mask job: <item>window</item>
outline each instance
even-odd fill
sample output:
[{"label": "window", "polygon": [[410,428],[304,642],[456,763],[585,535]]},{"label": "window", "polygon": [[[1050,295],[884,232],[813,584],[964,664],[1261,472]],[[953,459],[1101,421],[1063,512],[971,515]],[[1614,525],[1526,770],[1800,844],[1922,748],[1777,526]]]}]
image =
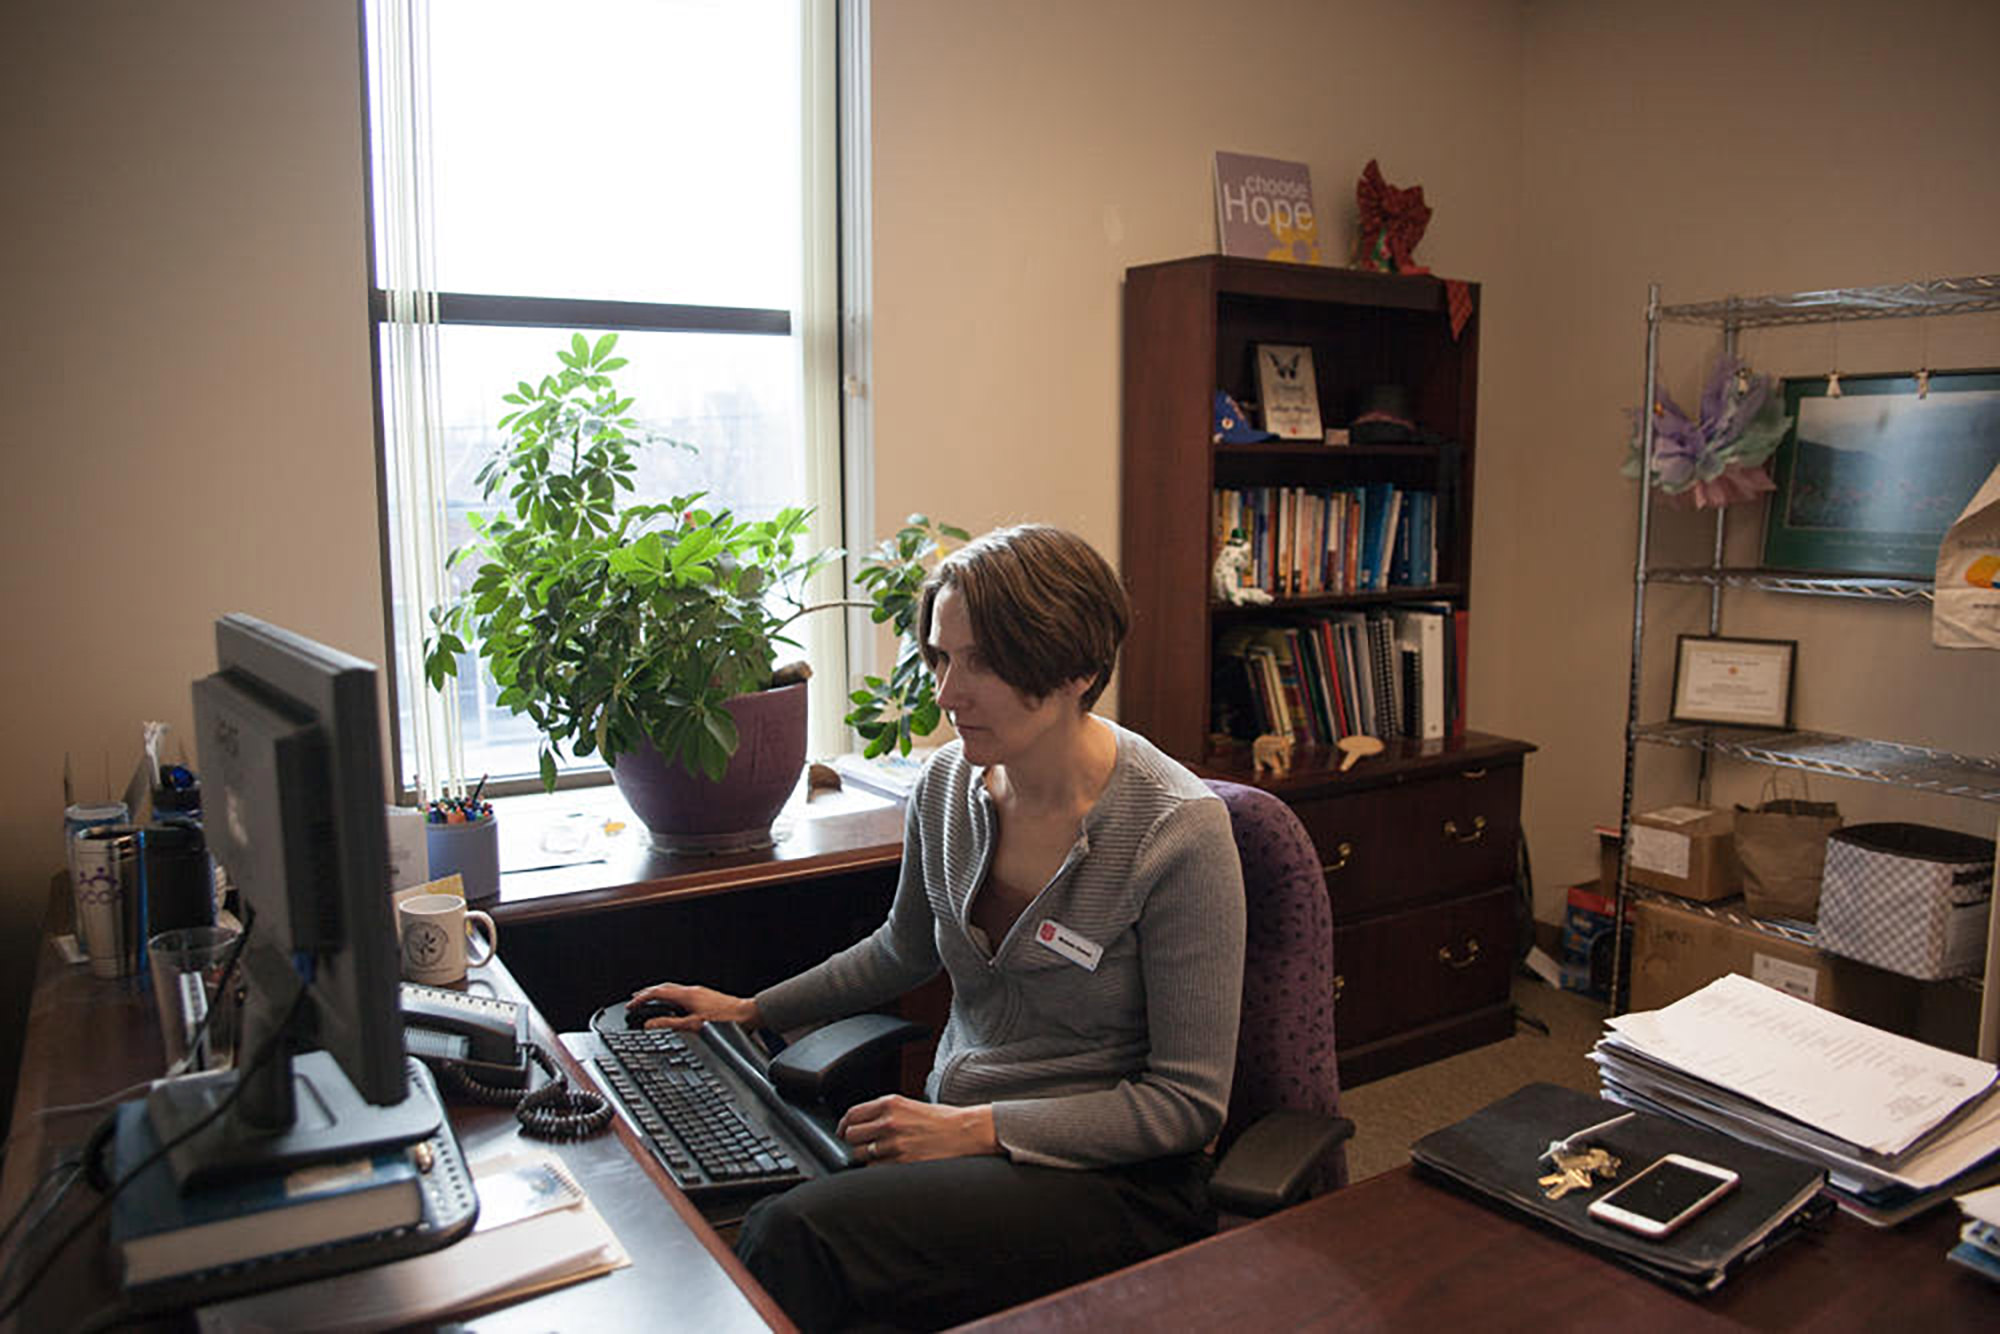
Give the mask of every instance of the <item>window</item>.
[{"label": "window", "polygon": [[[536,773],[538,741],[531,722],[493,704],[497,691],[476,658],[462,663],[455,697],[445,702],[423,685],[420,660],[427,609],[471,572],[443,570],[444,557],[470,534],[464,516],[484,504],[475,477],[497,444],[503,393],[553,370],[573,331],[617,330],[629,366],[619,378],[646,427],[698,448],[644,453],[638,501],[701,489],[748,517],[800,503],[815,507],[820,545],[838,543],[841,513],[834,285],[833,0],[367,0],[377,337],[401,785],[431,789],[489,774],[489,791]],[[841,617],[814,616],[797,628],[815,669],[814,751],[836,750],[845,668]]]}]

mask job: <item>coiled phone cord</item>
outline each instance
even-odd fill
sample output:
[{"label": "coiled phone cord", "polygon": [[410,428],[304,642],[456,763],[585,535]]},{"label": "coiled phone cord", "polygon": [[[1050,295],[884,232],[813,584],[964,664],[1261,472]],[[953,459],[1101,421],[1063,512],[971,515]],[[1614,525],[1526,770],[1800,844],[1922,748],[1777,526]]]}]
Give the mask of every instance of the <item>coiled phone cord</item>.
[{"label": "coiled phone cord", "polygon": [[524,1134],[553,1141],[575,1141],[592,1137],[607,1128],[614,1113],[609,1101],[591,1090],[572,1088],[566,1076],[539,1045],[531,1042],[522,1046],[549,1078],[542,1086],[527,1092],[485,1082],[459,1066],[446,1063],[439,1066],[440,1079],[450,1093],[491,1105],[513,1107]]}]

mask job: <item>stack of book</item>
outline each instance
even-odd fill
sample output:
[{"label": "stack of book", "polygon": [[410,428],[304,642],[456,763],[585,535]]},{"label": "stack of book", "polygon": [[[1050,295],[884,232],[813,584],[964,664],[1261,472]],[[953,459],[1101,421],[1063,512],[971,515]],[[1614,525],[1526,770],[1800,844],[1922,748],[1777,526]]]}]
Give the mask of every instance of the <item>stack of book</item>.
[{"label": "stack of book", "polygon": [[[258,1274],[307,1274],[384,1258],[409,1247],[393,1239],[373,1246],[375,1239],[413,1236],[426,1217],[426,1194],[414,1147],[398,1147],[346,1161],[317,1164],[279,1175],[254,1176],[183,1191],[164,1156],[142,1099],[117,1107],[112,1148],[116,1174],[131,1179],[112,1199],[109,1238],[127,1290],[143,1308],[171,1304],[196,1293],[219,1292]],[[425,1144],[439,1143],[449,1130]]]},{"label": "stack of book", "polygon": [[[1715,1290],[1746,1265],[1832,1209],[1822,1192],[1825,1174],[1813,1164],[1741,1143],[1673,1119],[1639,1112],[1628,1120],[1611,1121],[1616,1109],[1587,1093],[1546,1083],[1531,1084],[1454,1125],[1426,1136],[1411,1146],[1417,1174],[1457,1189],[1664,1285],[1693,1295]],[[1666,1154],[1681,1154],[1737,1172],[1737,1188],[1681,1227],[1661,1237],[1643,1236],[1590,1216],[1589,1204]],[[1552,1166],[1544,1151],[1567,1139],[1575,1149],[1599,1148],[1618,1162],[1611,1178],[1554,1193],[1542,1181]]]},{"label": "stack of book", "polygon": [[1404,490],[1386,482],[1327,489],[1299,486],[1217,488],[1212,494],[1211,525],[1215,551],[1234,533],[1241,533],[1252,549],[1251,583],[1276,597],[1304,597],[1432,586],[1438,578],[1437,494],[1427,490]]},{"label": "stack of book", "polygon": [[500,1153],[472,1167],[479,1203],[478,1224],[470,1236],[450,1248],[296,1286],[204,1306],[196,1313],[201,1334],[311,1334],[445,1322],[448,1318],[588,1278],[630,1264],[629,1256],[570,1171],[554,1153],[538,1151]]},{"label": "stack of book", "polygon": [[1415,603],[1301,618],[1283,625],[1235,624],[1217,638],[1215,693],[1219,728],[1244,739],[1275,732],[1308,745],[1330,746],[1343,737],[1357,734],[1384,738],[1438,739],[1463,733],[1465,611],[1445,603]]},{"label": "stack of book", "polygon": [[1959,1197],[1958,1202],[1965,1217],[1960,1233],[1960,1241],[1947,1254],[1949,1259],[1996,1282],[2000,1282],[2000,1186],[1984,1188]]},{"label": "stack of book", "polygon": [[1820,1164],[1843,1209],[1877,1226],[1894,1225],[1985,1181],[2000,1179],[2000,1108],[1995,1065],[1879,1030],[1732,973],[1662,1009],[1618,1016],[1593,1051],[1605,1097],[1628,1106],[1671,1116]]}]

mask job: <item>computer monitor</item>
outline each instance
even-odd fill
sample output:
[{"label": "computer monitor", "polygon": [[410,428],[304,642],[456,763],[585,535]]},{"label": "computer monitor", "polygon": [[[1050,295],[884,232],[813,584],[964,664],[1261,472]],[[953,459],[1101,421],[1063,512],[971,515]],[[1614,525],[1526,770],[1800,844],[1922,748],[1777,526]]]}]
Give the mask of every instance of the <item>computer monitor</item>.
[{"label": "computer monitor", "polygon": [[194,683],[194,707],[208,844],[238,890],[248,929],[241,962],[246,989],[235,1069],[161,1082],[148,1096],[148,1114],[162,1143],[190,1128],[242,1083],[231,1110],[169,1152],[182,1188],[239,1175],[276,1171],[408,1143],[436,1133],[443,1115],[434,1098],[412,1094],[402,1040],[399,951],[390,896],[381,739],[374,667],[357,658],[240,613],[216,623],[217,672]]}]

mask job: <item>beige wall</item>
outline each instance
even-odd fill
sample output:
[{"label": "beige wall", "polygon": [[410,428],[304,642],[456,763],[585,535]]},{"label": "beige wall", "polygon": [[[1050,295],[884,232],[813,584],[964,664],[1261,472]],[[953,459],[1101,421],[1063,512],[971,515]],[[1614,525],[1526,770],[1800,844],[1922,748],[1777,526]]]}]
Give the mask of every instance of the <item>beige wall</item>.
[{"label": "beige wall", "polygon": [[[1223,147],[1310,162],[1333,255],[1352,234],[1352,180],[1372,155],[1396,184],[1423,183],[1436,214],[1420,258],[1486,285],[1471,720],[1537,741],[1526,791],[1545,918],[1563,882],[1589,873],[1589,824],[1616,816],[1626,656],[1633,490],[1618,477],[1624,405],[1637,397],[1644,282],[1658,277],[1672,300],[1994,269],[1996,94],[1976,62],[1995,48],[2000,16],[1987,4],[1734,6],[1373,0],[874,1],[876,515],[883,524],[917,507],[974,526],[1041,516],[1117,550],[1119,282],[1124,267],[1213,249],[1210,153]],[[9,762],[0,771],[0,991],[20,985],[48,876],[60,860],[56,816],[66,752],[86,793],[134,759],[142,719],[188,728],[187,682],[212,660],[208,624],[223,610],[250,609],[379,660],[382,642],[365,312],[357,40],[352,10],[335,0],[44,0],[17,9],[0,62],[8,411],[0,538],[15,629],[0,674]],[[1907,611],[1777,606],[1778,631],[1804,640],[1803,720],[1999,752],[1992,658],[1965,654],[1943,665],[1946,690],[1903,686],[1937,659]],[[1937,364],[2000,364],[1989,321],[1981,335],[1928,330]],[[1913,352],[1842,332],[1842,363],[1871,370],[1912,365]],[[0,1094],[13,1070],[14,997],[0,994]],[[1685,393],[1706,349],[1684,334],[1668,365]],[[1822,369],[1810,342],[1781,369]]]},{"label": "beige wall", "polygon": [[192,756],[190,680],[213,666],[212,620],[228,610],[249,610],[380,661],[383,641],[366,311],[357,25],[351,6],[314,0],[50,1],[13,8],[0,61],[0,208],[9,410],[0,418],[7,480],[0,488],[0,551],[12,631],[0,668],[6,759],[0,770],[0,1093],[12,1088],[17,986],[24,985],[50,873],[59,866],[63,759],[72,757],[80,794],[99,797],[108,763],[121,790],[138,755],[141,721],[166,720]]},{"label": "beige wall", "polygon": [[[1636,485],[1617,475],[1627,429],[1622,410],[1642,398],[1646,283],[1657,280],[1668,303],[1990,272],[2000,269],[2000,89],[1990,57],[2000,46],[2000,8],[1982,0],[1930,0],[1905,6],[1797,1],[1749,6],[1704,0],[1665,6],[1617,0],[1535,0],[1526,7],[1523,77],[1524,396],[1530,441],[1510,497],[1480,513],[1477,619],[1504,628],[1473,663],[1475,720],[1542,745],[1529,763],[1526,808],[1544,918],[1554,917],[1562,885],[1594,875],[1591,824],[1618,818],[1629,651]],[[1931,649],[1924,609],[1739,593],[1725,603],[1724,632],[1799,639],[1798,724],[1844,734],[1904,739],[1986,756],[2000,754],[2000,654]],[[1757,367],[1783,375],[1824,374],[1834,357],[1851,372],[2000,365],[2000,315],[1843,325],[1802,329],[1744,333],[1742,349]],[[1994,806],[1925,798],[1872,784],[1815,780],[1813,790],[1839,800],[1846,818],[1910,818],[1994,835]],[[1663,385],[1689,405],[1720,339],[1714,331],[1677,325],[1662,340]],[[1706,593],[1671,588],[1650,595],[1649,623],[1664,634],[1706,626]],[[1673,758],[1652,747],[1641,767],[1640,808],[1680,797]],[[1733,765],[1715,790],[1721,800],[1751,800],[1768,771]],[[1705,559],[1708,522],[1668,514],[1661,532]],[[1732,519],[1735,561],[1755,565],[1759,517]],[[1651,673],[1648,716],[1663,714],[1670,669]],[[1496,528],[1516,535],[1498,549]]]},{"label": "beige wall", "polygon": [[1353,235],[1354,181],[1373,155],[1394,184],[1423,184],[1435,214],[1419,257],[1443,271],[1486,283],[1482,433],[1486,478],[1504,469],[1520,438],[1515,410],[1523,295],[1518,283],[1520,24],[1517,6],[1470,0],[1091,0],[1014,0],[1004,3],[873,0],[874,258],[877,514],[885,521],[915,510],[951,516],[972,529],[1034,518],[1071,526],[1114,556],[1118,548],[1120,304],[1124,268],[1215,250],[1212,153],[1223,148],[1309,163],[1329,259],[1342,260]]}]

